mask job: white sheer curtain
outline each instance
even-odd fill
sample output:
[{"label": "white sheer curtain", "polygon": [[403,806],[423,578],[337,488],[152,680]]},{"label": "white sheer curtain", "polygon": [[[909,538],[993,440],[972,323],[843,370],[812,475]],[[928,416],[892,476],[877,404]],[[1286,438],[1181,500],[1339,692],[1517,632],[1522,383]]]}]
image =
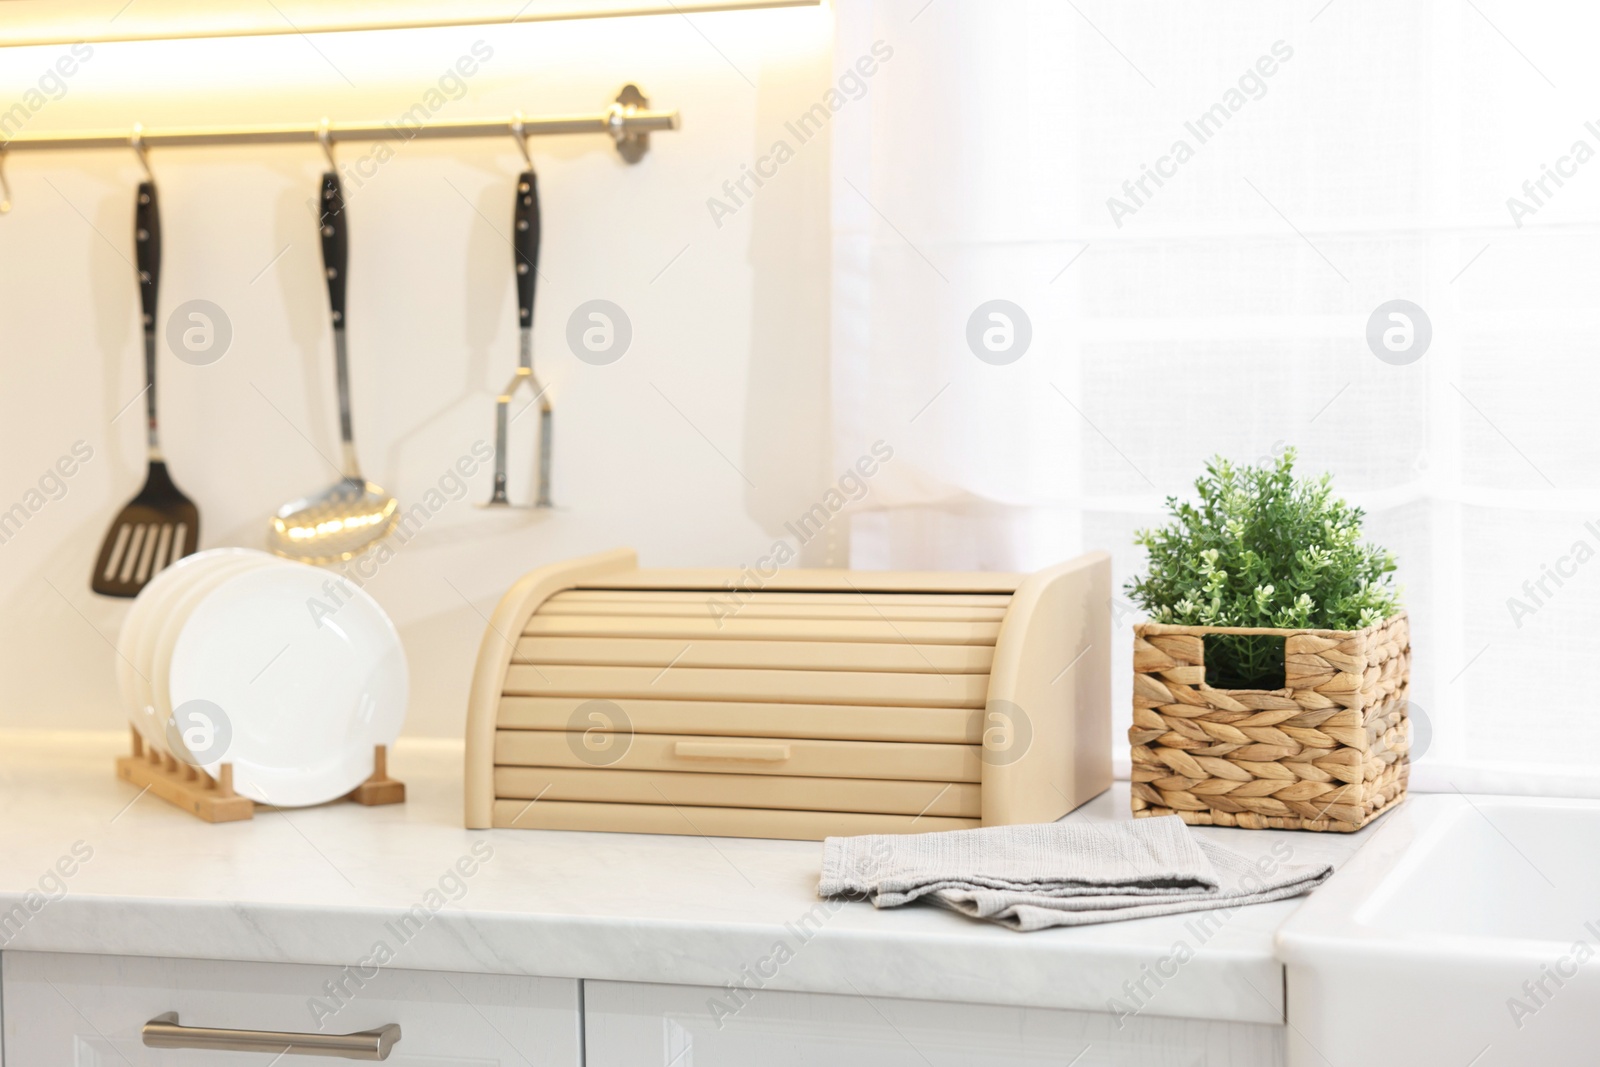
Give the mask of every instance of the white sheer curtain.
[{"label": "white sheer curtain", "polygon": [[[838,73],[883,41],[894,53],[833,119],[835,447],[848,460],[880,437],[895,448],[850,526],[854,566],[1029,569],[1092,547],[1113,552],[1120,583],[1142,565],[1130,535],[1160,518],[1164,496],[1185,493],[1211,453],[1252,461],[1295,446],[1303,472],[1332,471],[1340,491],[1369,510],[1368,535],[1397,551],[1414,631],[1413,699],[1430,737],[1414,781],[1422,788],[1600,794],[1600,709],[1588,685],[1600,621],[1600,446],[1592,419],[1600,378],[1600,69],[1589,54],[1599,16],[1589,5],[1501,0],[1198,5],[1100,0],[836,0]],[[1432,324],[1430,347],[1409,365],[1380,361],[1365,338],[1374,309],[1397,298],[1419,304]],[[997,298],[1023,309],[1033,336],[1022,358],[998,366],[973,354],[967,327],[975,308]],[[1119,730],[1126,725],[1131,606],[1119,600],[1115,654]]]}]

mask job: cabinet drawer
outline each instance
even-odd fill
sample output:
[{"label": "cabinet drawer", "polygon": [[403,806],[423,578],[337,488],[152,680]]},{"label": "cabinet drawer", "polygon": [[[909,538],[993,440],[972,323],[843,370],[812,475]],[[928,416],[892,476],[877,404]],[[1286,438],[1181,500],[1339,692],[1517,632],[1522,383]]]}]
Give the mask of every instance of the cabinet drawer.
[{"label": "cabinet drawer", "polygon": [[[715,738],[703,736],[640,734],[622,737],[620,755],[609,751],[604,758],[605,768],[625,770],[666,770],[705,773],[765,774],[810,777],[887,779],[945,782],[979,782],[981,775],[980,746],[778,738]],[[495,765],[586,768],[600,762],[586,750],[582,732],[501,730],[496,734]]]},{"label": "cabinet drawer", "polygon": [[[379,965],[374,957],[336,967],[17,952],[2,955],[5,1063],[33,1067],[177,1067],[354,1062],[349,1060],[263,1052],[147,1048],[140,1033],[146,1022],[175,1011],[180,1026],[329,1035],[357,1033],[396,1023],[402,1032],[385,1062],[400,1067],[513,1067],[580,1067],[581,1017],[579,983],[574,980],[407,971]],[[403,959],[404,946],[384,922],[371,918],[374,945],[383,940]]]}]

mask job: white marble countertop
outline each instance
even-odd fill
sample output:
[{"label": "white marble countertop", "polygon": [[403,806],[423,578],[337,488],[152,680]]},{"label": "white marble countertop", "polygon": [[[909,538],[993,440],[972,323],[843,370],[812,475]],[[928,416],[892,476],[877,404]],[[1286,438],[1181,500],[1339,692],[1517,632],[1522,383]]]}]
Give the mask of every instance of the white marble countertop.
[{"label": "white marble countertop", "polygon": [[[393,967],[719,986],[741,981],[785,939],[793,954],[761,988],[1104,1011],[1113,996],[1150,1014],[1271,1023],[1283,1020],[1283,968],[1274,956],[1274,932],[1300,902],[1291,900],[1244,908],[1199,926],[1201,913],[1020,934],[926,905],[879,911],[860,901],[817,909],[820,843],[522,830],[468,831],[461,826],[461,745],[447,741],[401,740],[390,771],[409,785],[407,804],[373,809],[344,803],[288,812],[260,811],[252,821],[210,826],[116,779],[112,761],[126,750],[126,734],[0,731],[0,914],[0,949],[345,965],[366,959],[380,938],[397,947]],[[1286,842],[1294,862],[1344,861],[1367,835],[1198,830],[1252,856]],[[1068,818],[1110,820],[1130,818],[1124,782]],[[396,923],[407,909],[440,901],[447,902],[398,936]],[[93,853],[64,879],[49,873],[76,847]],[[821,927],[803,943],[791,929],[810,913]],[[1142,980],[1145,992],[1132,1001],[1123,984]],[[1192,957],[1178,966],[1171,959],[1181,941]],[[15,904],[39,906],[18,924]]]}]

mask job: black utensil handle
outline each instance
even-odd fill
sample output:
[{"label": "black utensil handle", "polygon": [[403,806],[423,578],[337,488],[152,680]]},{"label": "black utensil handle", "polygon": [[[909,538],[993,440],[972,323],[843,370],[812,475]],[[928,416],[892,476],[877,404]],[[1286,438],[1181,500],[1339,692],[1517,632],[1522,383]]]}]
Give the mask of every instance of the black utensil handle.
[{"label": "black utensil handle", "polygon": [[513,242],[519,311],[519,322],[522,327],[531,327],[535,295],[535,288],[542,227],[536,175],[530,168],[519,176],[513,218]]},{"label": "black utensil handle", "polygon": [[345,323],[347,270],[348,260],[348,224],[341,184],[336,172],[328,171],[322,176],[320,227],[321,245],[329,296],[332,319],[335,326],[343,327]]},{"label": "black utensil handle", "polygon": [[156,188],[152,181],[139,183],[136,200],[135,219],[135,249],[144,327],[148,331],[154,329],[157,310],[157,298],[161,264],[161,228]]}]

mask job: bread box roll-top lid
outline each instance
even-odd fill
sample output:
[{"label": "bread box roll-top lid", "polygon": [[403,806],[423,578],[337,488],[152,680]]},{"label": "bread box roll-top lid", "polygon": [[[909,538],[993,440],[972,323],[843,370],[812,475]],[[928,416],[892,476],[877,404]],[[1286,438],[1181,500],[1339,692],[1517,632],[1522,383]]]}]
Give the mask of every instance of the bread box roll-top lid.
[{"label": "bread box roll-top lid", "polygon": [[537,568],[518,581],[497,606],[480,647],[469,699],[465,769],[467,826],[817,839],[838,834],[905,833],[1054,820],[1110,786],[1110,563],[1106,553],[1092,553],[1031,574],[721,569],[641,569],[632,550],[617,550]]}]

